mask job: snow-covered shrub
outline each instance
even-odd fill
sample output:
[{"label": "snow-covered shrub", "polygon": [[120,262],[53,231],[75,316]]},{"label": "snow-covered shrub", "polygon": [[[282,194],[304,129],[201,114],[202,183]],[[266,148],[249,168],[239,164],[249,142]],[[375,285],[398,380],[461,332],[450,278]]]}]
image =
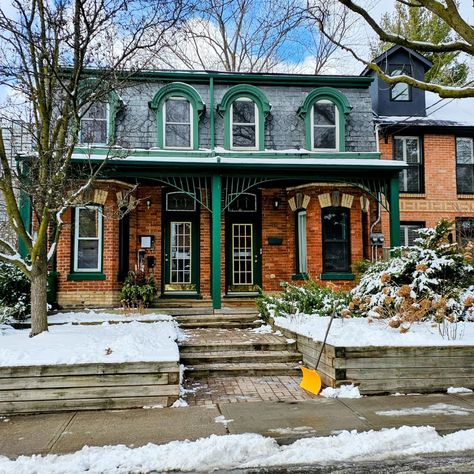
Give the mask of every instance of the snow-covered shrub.
[{"label": "snow-covered shrub", "polygon": [[0,323],[13,319],[22,319],[28,314],[30,306],[30,283],[27,277],[15,266],[4,262],[0,262]]},{"label": "snow-covered shrub", "polygon": [[316,282],[310,280],[301,285],[294,285],[286,283],[282,284],[284,291],[275,295],[262,295],[257,300],[257,306],[262,317],[267,321],[270,317],[294,315],[300,313],[309,314],[314,314],[320,316],[330,316],[335,308],[339,316],[346,310],[349,302],[349,295],[345,292],[337,292],[329,288],[319,286]]},{"label": "snow-covered shrub", "polygon": [[474,279],[474,269],[471,263],[466,260],[462,250],[455,244],[449,242],[448,237],[452,224],[444,219],[433,229],[421,229],[413,247],[399,248],[394,257],[387,261],[376,263],[369,267],[358,284],[351,292],[352,301],[349,305],[352,314],[380,318],[389,318],[391,327],[399,327],[402,332],[408,330],[411,324],[416,321],[430,320],[438,323],[455,322],[471,314],[474,301],[474,292],[465,293]]}]

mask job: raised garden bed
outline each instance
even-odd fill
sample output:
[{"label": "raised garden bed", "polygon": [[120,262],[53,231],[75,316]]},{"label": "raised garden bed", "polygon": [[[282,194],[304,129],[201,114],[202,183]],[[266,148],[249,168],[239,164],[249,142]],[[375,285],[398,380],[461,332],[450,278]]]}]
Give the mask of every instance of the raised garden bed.
[{"label": "raised garden bed", "polygon": [[[429,392],[445,391],[449,386],[474,388],[474,345],[426,346],[369,346],[361,347],[326,344],[318,369],[324,385],[334,387],[349,383],[357,384],[362,394]],[[276,326],[286,337],[297,341],[297,349],[303,356],[303,362],[310,368],[314,367],[322,343],[287,329]]]},{"label": "raised garden bed", "polygon": [[170,406],[179,398],[179,366],[177,362],[131,362],[122,363],[33,366],[22,366],[0,367],[0,414],[29,413],[74,410],[132,408],[154,405]]}]

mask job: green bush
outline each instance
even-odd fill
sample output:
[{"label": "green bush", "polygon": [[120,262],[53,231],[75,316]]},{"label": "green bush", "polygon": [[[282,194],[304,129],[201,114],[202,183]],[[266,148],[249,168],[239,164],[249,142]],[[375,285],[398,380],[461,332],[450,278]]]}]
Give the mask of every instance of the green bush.
[{"label": "green bush", "polygon": [[348,293],[342,291],[338,292],[328,288],[319,286],[315,281],[310,280],[301,285],[283,284],[284,291],[275,295],[266,295],[262,294],[257,300],[257,307],[263,319],[267,320],[271,317],[292,315],[300,313],[313,314],[320,316],[330,316],[334,308],[339,316],[349,303],[349,298]]},{"label": "green bush", "polygon": [[146,274],[140,271],[141,272],[130,272],[125,280],[121,293],[122,302],[125,306],[138,308],[141,307],[147,307],[152,301],[156,293],[156,287],[154,277],[152,273]]},{"label": "green bush", "polygon": [[24,319],[30,310],[30,281],[17,267],[11,264],[0,262],[0,322],[7,321],[13,319]]}]

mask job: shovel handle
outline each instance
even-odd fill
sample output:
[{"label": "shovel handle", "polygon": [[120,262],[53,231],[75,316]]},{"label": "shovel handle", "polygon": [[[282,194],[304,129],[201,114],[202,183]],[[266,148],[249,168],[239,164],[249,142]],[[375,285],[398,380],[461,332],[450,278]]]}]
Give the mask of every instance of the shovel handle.
[{"label": "shovel handle", "polygon": [[315,367],[315,370],[317,370],[323,351],[325,347],[328,335],[334,318],[336,313],[336,311],[335,307],[334,307],[330,320],[327,327],[325,335],[323,341]]}]

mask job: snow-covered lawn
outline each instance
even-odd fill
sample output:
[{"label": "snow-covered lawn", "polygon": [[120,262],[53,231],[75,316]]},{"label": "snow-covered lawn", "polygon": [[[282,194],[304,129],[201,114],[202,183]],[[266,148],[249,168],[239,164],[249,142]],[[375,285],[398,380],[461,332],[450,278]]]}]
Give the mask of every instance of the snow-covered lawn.
[{"label": "snow-covered lawn", "polygon": [[177,325],[173,320],[159,322],[143,323],[133,321],[129,323],[110,324],[106,322],[98,325],[77,325],[67,324],[56,326],[50,326],[48,331],[32,338],[29,337],[29,330],[17,330],[7,326],[0,327],[0,367],[11,366],[102,363],[145,362],[151,361],[162,362],[173,362],[179,360],[179,350],[176,342],[179,332]]},{"label": "snow-covered lawn", "polygon": [[0,472],[14,472],[18,474],[34,473],[39,474],[112,473],[182,471],[210,472],[217,469],[222,469],[285,466],[300,464],[316,464],[346,461],[368,461],[403,458],[422,454],[454,452],[474,449],[474,429],[460,431],[442,436],[437,433],[433,427],[404,427],[378,431],[370,431],[361,433],[344,431],[336,436],[303,438],[288,446],[279,446],[274,439],[255,434],[249,434],[218,436],[214,435],[193,442],[187,441],[176,441],[159,446],[152,444],[137,448],[130,448],[123,445],[99,447],[85,447],[76,453],[64,455],[21,456],[14,461],[0,456]]},{"label": "snow-covered lawn", "polygon": [[126,314],[122,312],[116,312],[114,313],[95,310],[91,310],[87,311],[80,311],[64,312],[48,315],[48,322],[52,324],[73,323],[93,323],[109,321],[128,321],[171,321],[173,320],[172,316],[158,313],[146,313],[142,314],[138,313],[132,313]]},{"label": "snow-covered lawn", "polygon": [[[438,329],[438,325],[428,322],[414,323],[407,333],[400,333],[399,329],[390,328],[385,320],[375,320],[370,323],[364,318],[353,318],[349,319],[335,319],[332,324],[328,338],[327,343],[335,346],[356,347],[379,346],[429,346],[474,345],[474,322],[457,322],[457,339],[450,340],[441,336]],[[275,325],[289,330],[317,341],[322,341],[324,337],[329,321],[329,317],[322,317],[311,315],[300,314],[295,316],[281,317],[275,317]]]}]

